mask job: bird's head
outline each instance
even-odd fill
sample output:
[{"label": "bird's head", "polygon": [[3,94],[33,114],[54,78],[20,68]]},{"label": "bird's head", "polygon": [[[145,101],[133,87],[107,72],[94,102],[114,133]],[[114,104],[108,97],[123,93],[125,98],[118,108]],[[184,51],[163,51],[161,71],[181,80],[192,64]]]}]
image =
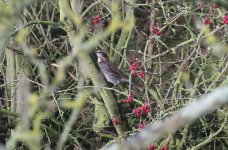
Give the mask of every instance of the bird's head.
[{"label": "bird's head", "polygon": [[104,51],[100,50],[97,50],[96,53],[98,60],[98,62],[100,62],[104,60],[108,60],[108,56],[107,55]]}]

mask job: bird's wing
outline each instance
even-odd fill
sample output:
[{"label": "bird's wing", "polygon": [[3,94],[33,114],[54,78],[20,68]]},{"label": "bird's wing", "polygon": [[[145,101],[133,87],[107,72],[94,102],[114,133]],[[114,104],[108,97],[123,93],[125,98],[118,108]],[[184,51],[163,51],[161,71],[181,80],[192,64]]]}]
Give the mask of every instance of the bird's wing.
[{"label": "bird's wing", "polygon": [[106,62],[109,67],[110,71],[112,71],[112,72],[120,77],[124,77],[124,75],[117,66],[115,66],[112,62],[108,61]]}]

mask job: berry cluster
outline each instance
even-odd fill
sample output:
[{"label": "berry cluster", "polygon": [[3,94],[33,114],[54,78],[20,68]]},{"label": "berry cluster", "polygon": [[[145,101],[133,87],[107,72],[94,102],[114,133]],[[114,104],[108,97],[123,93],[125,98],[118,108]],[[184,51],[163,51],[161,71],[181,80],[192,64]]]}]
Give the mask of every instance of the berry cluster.
[{"label": "berry cluster", "polygon": [[144,78],[145,76],[145,71],[144,73],[141,69],[140,72],[139,69],[140,62],[136,62],[131,59],[130,62],[131,66],[130,64],[129,69],[133,77],[136,77],[137,76],[137,72],[139,71],[139,74],[138,74],[140,78]]},{"label": "berry cluster", "polygon": [[130,67],[129,68],[130,71],[138,71],[139,67],[139,65],[135,63],[132,63]]},{"label": "berry cluster", "polygon": [[94,25],[99,24],[101,20],[101,17],[99,15],[95,15],[97,16],[94,16],[91,22],[91,24],[89,28],[89,32],[94,32]]},{"label": "berry cluster", "polygon": [[132,103],[133,101],[133,95],[129,95],[127,99],[120,100],[119,102],[126,103]]},{"label": "berry cluster", "polygon": [[223,16],[223,20],[222,23],[224,24],[228,24],[228,16]]},{"label": "berry cluster", "polygon": [[150,111],[150,105],[148,104],[143,104],[145,105],[136,108],[132,110],[132,113],[137,117],[139,117],[143,115],[147,115]]},{"label": "berry cluster", "polygon": [[137,128],[140,130],[144,129],[145,125],[146,124],[139,124],[138,123]]},{"label": "berry cluster", "polygon": [[[206,25],[210,25],[214,23],[212,19],[208,18],[205,18],[203,21],[204,24]],[[228,24],[228,16],[223,16],[222,24],[223,23],[224,24]]]},{"label": "berry cluster", "polygon": [[[148,145],[147,150],[153,150],[157,149],[157,146],[154,144],[149,146]],[[169,144],[166,145],[160,148],[162,149],[159,150],[169,150]]]},{"label": "berry cluster", "polygon": [[213,24],[213,20],[212,20],[209,18],[205,18],[203,21],[203,22],[205,25],[209,25]]},{"label": "berry cluster", "polygon": [[98,15],[94,16],[94,18],[92,20],[91,24],[94,25],[100,23],[101,19],[102,18]]},{"label": "berry cluster", "polygon": [[148,150],[153,150],[157,149],[157,146],[153,144],[153,145],[148,146],[147,149]]},{"label": "berry cluster", "polygon": [[154,27],[154,26],[149,30],[156,35],[160,36],[161,34],[161,32],[159,28],[158,27]]}]

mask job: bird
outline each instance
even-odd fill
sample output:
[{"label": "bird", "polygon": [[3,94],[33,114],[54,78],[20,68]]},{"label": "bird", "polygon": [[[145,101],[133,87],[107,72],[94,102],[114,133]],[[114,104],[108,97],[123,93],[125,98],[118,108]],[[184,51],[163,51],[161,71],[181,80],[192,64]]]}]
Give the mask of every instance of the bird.
[{"label": "bird", "polygon": [[108,58],[107,54],[103,51],[101,50],[97,50],[96,53],[98,60],[97,58],[97,63],[99,67],[107,81],[115,85],[119,84],[120,82],[124,82],[129,83],[129,79],[120,71],[118,67],[113,64]]}]

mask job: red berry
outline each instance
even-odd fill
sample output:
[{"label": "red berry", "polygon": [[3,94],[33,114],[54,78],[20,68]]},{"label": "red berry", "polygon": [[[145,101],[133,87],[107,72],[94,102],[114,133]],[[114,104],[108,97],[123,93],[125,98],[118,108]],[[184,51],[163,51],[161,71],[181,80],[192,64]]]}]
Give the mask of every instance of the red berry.
[{"label": "red berry", "polygon": [[129,70],[132,71],[134,70],[134,68],[131,64],[131,66],[129,66]]},{"label": "red berry", "polygon": [[133,102],[133,98],[132,100],[130,99],[123,99],[118,102],[126,103],[130,103]]},{"label": "red berry", "polygon": [[136,108],[131,111],[135,114],[138,112],[138,109]]},{"label": "red berry", "polygon": [[139,67],[136,63],[133,63],[132,66],[135,71],[137,71]]},{"label": "red berry", "polygon": [[152,27],[151,30],[152,34],[153,32],[154,34],[159,36],[161,33],[161,31],[156,27]]},{"label": "red berry", "polygon": [[150,105],[148,104],[143,104],[145,105],[136,108],[132,110],[133,114],[138,117],[138,116],[147,115],[150,111]]},{"label": "red berry", "polygon": [[223,16],[223,22],[221,23],[225,24],[228,24],[228,16]]},{"label": "red berry", "polygon": [[142,116],[143,113],[142,112],[139,108],[136,108],[132,110],[133,114],[137,117]]},{"label": "red berry", "polygon": [[148,150],[153,150],[157,149],[157,146],[153,144],[153,145],[148,146],[147,149]]},{"label": "red berry", "polygon": [[142,71],[141,70],[139,74],[140,78],[144,78],[145,77],[145,73]]},{"label": "red berry", "polygon": [[139,68],[139,66],[137,65],[134,67],[134,70],[136,70],[136,72]]},{"label": "red berry", "polygon": [[142,106],[143,110],[143,112],[145,115],[149,113],[150,111],[150,105],[148,104],[144,104],[146,105]]},{"label": "red berry", "polygon": [[133,71],[132,76],[135,77],[137,76],[137,72],[135,71]]},{"label": "red berry", "polygon": [[94,25],[100,23],[101,17],[99,15],[97,15],[95,16],[94,17],[92,20],[92,23],[90,24]]},{"label": "red berry", "polygon": [[206,17],[203,21],[204,24],[209,25],[213,24],[213,21],[211,19],[207,18]]},{"label": "red berry", "polygon": [[128,96],[128,101],[131,102],[133,102],[133,96],[131,95]]},{"label": "red berry", "polygon": [[137,126],[139,130],[140,130],[144,129],[145,125],[146,124],[138,124]]}]

